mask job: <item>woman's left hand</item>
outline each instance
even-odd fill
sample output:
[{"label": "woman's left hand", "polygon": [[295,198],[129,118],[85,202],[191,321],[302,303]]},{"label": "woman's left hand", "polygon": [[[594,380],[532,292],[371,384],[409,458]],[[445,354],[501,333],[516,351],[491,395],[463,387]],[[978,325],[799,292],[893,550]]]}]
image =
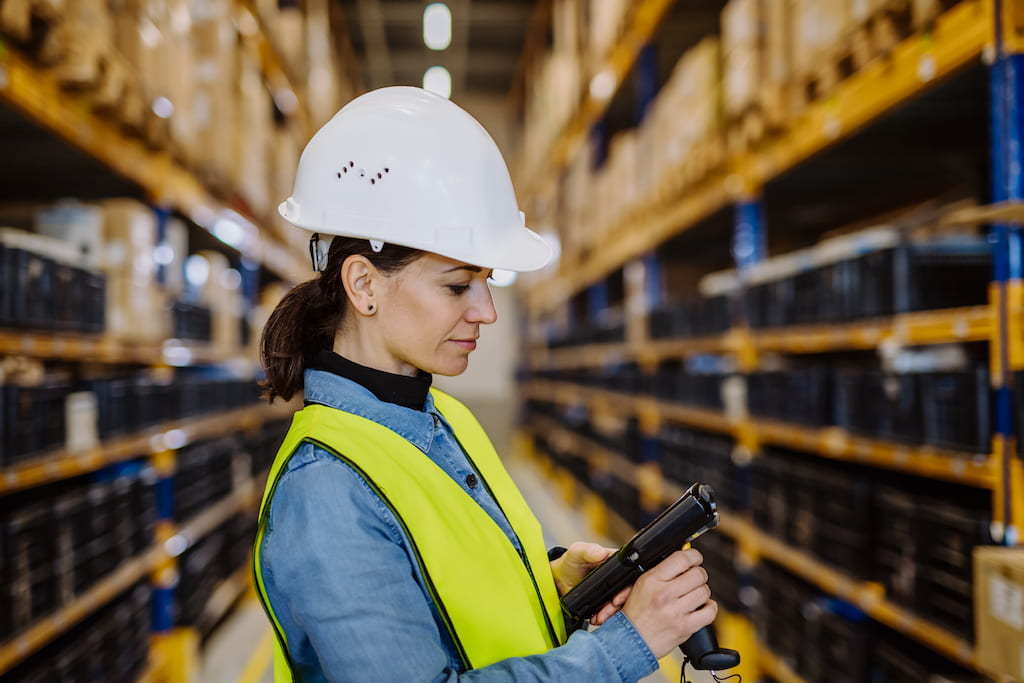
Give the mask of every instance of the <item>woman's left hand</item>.
[{"label": "woman's left hand", "polygon": [[[593,569],[609,557],[617,552],[617,549],[609,548],[593,543],[577,542],[572,544],[562,556],[550,563],[557,590],[560,596],[564,595],[585,577]],[[620,610],[630,592],[630,586],[614,597],[612,601],[600,609],[589,621],[594,625],[600,625]]]}]

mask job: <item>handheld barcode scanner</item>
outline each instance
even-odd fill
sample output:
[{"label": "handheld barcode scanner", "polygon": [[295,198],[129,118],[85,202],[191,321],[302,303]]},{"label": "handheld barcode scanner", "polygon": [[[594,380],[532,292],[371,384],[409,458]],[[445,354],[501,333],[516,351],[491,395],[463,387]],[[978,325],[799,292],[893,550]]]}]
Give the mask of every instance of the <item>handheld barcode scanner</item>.
[{"label": "handheld barcode scanner", "polygon": [[[563,609],[581,624],[622,590],[636,581],[644,572],[658,564],[669,555],[718,525],[719,517],[712,487],[696,482],[675,502],[641,530],[615,554],[593,570],[562,598]],[[694,669],[715,671],[732,668],[739,664],[740,658],[738,651],[719,647],[713,630],[710,625],[693,634],[680,648]]]}]

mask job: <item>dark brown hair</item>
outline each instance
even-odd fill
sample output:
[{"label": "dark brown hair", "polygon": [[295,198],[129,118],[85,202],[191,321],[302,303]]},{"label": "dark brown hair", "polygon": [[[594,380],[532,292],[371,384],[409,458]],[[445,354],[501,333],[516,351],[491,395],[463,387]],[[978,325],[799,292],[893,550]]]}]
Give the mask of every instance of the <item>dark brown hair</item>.
[{"label": "dark brown hair", "polygon": [[264,397],[272,402],[278,397],[289,400],[303,389],[303,372],[322,349],[332,349],[335,335],[349,307],[348,299],[341,280],[341,268],[346,259],[354,254],[364,256],[379,270],[386,274],[397,272],[423,255],[423,251],[386,243],[379,253],[374,253],[368,240],[334,236],[329,249],[326,267],[317,277],[294,287],[281,301],[270,316],[261,336],[260,353],[266,377],[263,383]]}]

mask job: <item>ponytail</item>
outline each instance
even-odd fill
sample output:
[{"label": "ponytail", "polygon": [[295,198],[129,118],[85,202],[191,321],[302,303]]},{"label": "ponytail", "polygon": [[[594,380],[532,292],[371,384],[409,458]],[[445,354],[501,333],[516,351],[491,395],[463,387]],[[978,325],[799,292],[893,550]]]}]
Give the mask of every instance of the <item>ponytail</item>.
[{"label": "ponytail", "polygon": [[261,336],[260,354],[266,375],[264,397],[272,402],[278,397],[287,401],[303,390],[303,373],[312,363],[320,351],[332,349],[335,335],[344,319],[349,303],[341,278],[341,267],[349,256],[360,255],[368,259],[377,269],[386,274],[395,273],[422,256],[423,251],[386,243],[379,253],[373,251],[368,240],[334,236],[329,249],[326,267],[318,276],[293,288],[281,301],[270,316]]}]

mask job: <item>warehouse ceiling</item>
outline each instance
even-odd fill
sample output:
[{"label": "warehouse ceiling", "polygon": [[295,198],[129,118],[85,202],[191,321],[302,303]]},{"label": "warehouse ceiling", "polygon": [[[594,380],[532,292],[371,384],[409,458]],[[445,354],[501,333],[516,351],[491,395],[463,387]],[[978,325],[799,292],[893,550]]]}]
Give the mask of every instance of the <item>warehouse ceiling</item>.
[{"label": "warehouse ceiling", "polygon": [[535,0],[446,0],[452,14],[452,42],[446,50],[434,51],[425,46],[423,38],[423,9],[429,2],[411,0],[337,0],[345,17],[344,23],[359,61],[365,86],[369,89],[390,85],[422,85],[424,71],[431,66],[444,66],[452,74],[452,98],[471,96],[506,96],[515,78],[535,5]]}]

